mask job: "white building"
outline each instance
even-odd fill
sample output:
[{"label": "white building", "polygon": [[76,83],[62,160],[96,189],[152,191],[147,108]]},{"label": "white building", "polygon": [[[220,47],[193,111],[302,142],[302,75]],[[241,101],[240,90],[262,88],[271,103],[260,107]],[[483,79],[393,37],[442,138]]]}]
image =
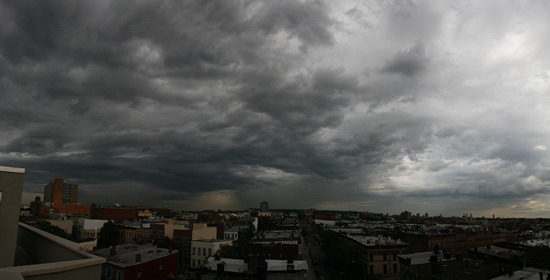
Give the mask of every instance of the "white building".
[{"label": "white building", "polygon": [[248,228],[248,226],[237,226],[228,229],[224,231],[224,239],[227,240],[237,240],[239,237],[239,233],[240,231]]},{"label": "white building", "polygon": [[214,256],[219,249],[221,245],[232,245],[233,240],[192,240],[191,243],[191,264],[190,264],[192,268],[198,268],[206,266],[206,261],[209,257]]},{"label": "white building", "polygon": [[108,222],[107,220],[93,219],[79,218],[79,230],[81,237],[86,238],[97,239],[99,231],[100,231],[104,224]]}]

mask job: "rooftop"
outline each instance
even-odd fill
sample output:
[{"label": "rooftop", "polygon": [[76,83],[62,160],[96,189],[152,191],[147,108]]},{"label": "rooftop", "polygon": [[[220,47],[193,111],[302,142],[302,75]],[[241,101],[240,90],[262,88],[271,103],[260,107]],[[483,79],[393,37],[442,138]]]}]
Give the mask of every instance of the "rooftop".
[{"label": "rooftop", "polygon": [[[416,265],[430,263],[430,257],[434,255],[434,252],[430,251],[426,251],[428,252],[423,252],[417,253],[398,255],[399,258],[404,259],[410,259],[411,261],[411,265]],[[455,261],[453,260],[457,260],[453,258],[447,259],[443,258],[443,254],[441,253],[439,254],[438,255],[438,262]]]},{"label": "rooftop", "polygon": [[16,168],[12,167],[0,166],[0,171],[3,172],[20,173],[25,173],[25,169],[23,168]]},{"label": "rooftop", "polygon": [[[101,257],[106,258],[108,263],[114,265],[121,267],[125,267],[132,266],[170,255],[178,251],[176,250],[170,253],[169,249],[158,248],[152,244],[138,245],[130,245],[119,245],[115,247],[116,254],[111,257],[111,248],[105,248],[94,251],[93,254]],[[136,255],[141,254],[141,261],[136,261]]]}]

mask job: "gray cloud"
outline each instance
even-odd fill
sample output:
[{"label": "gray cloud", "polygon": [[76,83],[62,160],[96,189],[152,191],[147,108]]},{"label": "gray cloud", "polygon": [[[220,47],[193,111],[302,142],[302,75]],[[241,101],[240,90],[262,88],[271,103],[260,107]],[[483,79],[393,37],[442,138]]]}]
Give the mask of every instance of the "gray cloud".
[{"label": "gray cloud", "polygon": [[405,50],[400,50],[391,60],[387,61],[385,65],[381,69],[382,72],[395,73],[411,78],[412,77],[419,74],[427,69],[428,59],[425,54],[425,47],[421,42],[417,42],[415,45]]},{"label": "gray cloud", "polygon": [[[481,214],[497,211],[511,215],[539,215],[550,211],[544,202],[549,194],[547,107],[548,72],[543,63],[549,59],[544,44],[548,38],[545,25],[536,24],[547,17],[535,3],[522,7],[529,18],[515,14],[509,21],[493,16],[489,4],[441,3],[433,5],[403,1],[359,4],[306,1],[301,2],[213,1],[160,2],[154,1],[47,1],[31,2],[9,1],[0,4],[0,147],[0,165],[26,167],[25,193],[40,193],[43,185],[57,175],[81,185],[82,200],[170,206],[179,209],[201,209],[210,196],[221,207],[253,207],[266,198],[276,207],[350,209],[386,212],[414,211],[453,214],[474,211]],[[519,7],[503,7],[499,15]]]}]

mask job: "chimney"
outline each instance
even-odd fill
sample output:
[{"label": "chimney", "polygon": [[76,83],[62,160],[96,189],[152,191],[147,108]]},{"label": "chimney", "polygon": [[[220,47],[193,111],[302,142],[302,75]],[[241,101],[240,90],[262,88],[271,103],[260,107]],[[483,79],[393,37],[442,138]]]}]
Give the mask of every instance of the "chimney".
[{"label": "chimney", "polygon": [[141,254],[136,254],[135,257],[135,262],[137,262],[141,263]]}]

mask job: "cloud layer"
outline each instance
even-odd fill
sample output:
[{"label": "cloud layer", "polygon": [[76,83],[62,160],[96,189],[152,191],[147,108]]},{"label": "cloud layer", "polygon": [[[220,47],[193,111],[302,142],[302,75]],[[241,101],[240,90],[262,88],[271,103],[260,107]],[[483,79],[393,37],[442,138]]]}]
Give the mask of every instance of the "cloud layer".
[{"label": "cloud layer", "polygon": [[25,200],[42,191],[42,186],[57,175],[79,184],[83,201],[117,202],[166,206],[178,209],[231,208],[255,207],[263,199],[276,208],[324,208],[396,213],[405,210],[449,215],[473,212],[479,215],[524,216],[547,216],[550,212],[548,142],[550,138],[549,88],[550,66],[547,5],[545,1],[524,3],[397,1],[392,2],[256,1],[138,1],[6,1],[0,6],[0,164],[27,168]]}]

